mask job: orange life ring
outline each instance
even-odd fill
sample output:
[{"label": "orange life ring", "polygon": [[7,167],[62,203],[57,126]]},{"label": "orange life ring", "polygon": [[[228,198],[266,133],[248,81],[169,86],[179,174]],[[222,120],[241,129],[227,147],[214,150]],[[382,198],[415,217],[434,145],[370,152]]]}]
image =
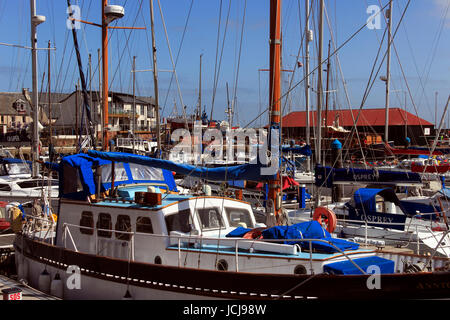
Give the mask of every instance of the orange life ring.
[{"label": "orange life ring", "polygon": [[331,233],[335,230],[337,223],[337,219],[335,213],[331,210],[325,207],[318,207],[314,210],[313,219],[313,220],[318,221],[321,225],[326,224],[327,226],[326,230]]}]

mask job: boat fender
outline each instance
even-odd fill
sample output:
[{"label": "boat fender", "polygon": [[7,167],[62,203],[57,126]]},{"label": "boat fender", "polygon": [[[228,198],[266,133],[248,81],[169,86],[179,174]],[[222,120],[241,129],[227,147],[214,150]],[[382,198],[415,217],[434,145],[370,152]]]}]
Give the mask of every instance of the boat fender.
[{"label": "boat fender", "polygon": [[27,280],[28,274],[28,262],[23,257],[19,257],[17,254],[17,258],[18,257],[16,262],[17,264],[17,270],[18,280]]},{"label": "boat fender", "polygon": [[335,213],[331,210],[325,207],[317,207],[314,211],[313,216],[313,220],[318,221],[321,225],[326,224],[327,226],[326,230],[331,233],[335,230],[337,223],[337,219]]},{"label": "boat fender", "polygon": [[60,277],[59,273],[56,273],[54,278],[51,282],[50,290],[50,294],[56,297],[63,299],[63,283]]},{"label": "boat fender", "polygon": [[127,290],[123,298],[121,299],[124,300],[133,300],[133,298],[129,291],[130,290]]},{"label": "boat fender", "polygon": [[50,287],[51,279],[50,275],[46,269],[44,269],[42,273],[39,275],[38,282],[38,286],[39,290],[43,292],[48,294],[50,291]]},{"label": "boat fender", "polygon": [[11,218],[12,223],[11,224],[12,229],[14,233],[20,233],[18,232],[22,231],[22,211],[16,206],[9,208],[9,214]]}]

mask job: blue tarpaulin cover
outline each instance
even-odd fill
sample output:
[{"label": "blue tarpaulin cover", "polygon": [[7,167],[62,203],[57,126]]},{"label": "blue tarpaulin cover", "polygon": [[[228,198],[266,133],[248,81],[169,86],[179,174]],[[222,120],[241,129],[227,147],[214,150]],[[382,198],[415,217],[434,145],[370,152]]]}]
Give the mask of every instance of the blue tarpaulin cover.
[{"label": "blue tarpaulin cover", "polygon": [[[287,244],[299,244],[302,248],[309,249],[309,241],[289,241],[289,239],[319,239],[328,241],[334,245],[328,243],[316,241],[312,241],[312,249],[328,253],[340,252],[333,245],[337,247],[341,250],[355,250],[359,248],[359,244],[342,239],[332,238],[329,232],[324,229],[318,221],[309,221],[287,226],[277,226],[266,229],[262,231],[262,235],[263,239],[287,239],[282,243]],[[238,227],[227,235],[227,237],[242,237],[247,232],[251,230],[249,229]]]},{"label": "blue tarpaulin cover", "polygon": [[241,226],[240,226],[235,229],[227,234],[226,237],[242,237],[248,232],[252,230],[252,229],[249,228],[245,228]]},{"label": "blue tarpaulin cover", "polygon": [[321,187],[332,188],[335,183],[357,183],[366,184],[370,183],[375,184],[389,184],[400,185],[405,184],[409,185],[414,184],[423,184],[419,174],[415,172],[405,172],[371,169],[349,168],[334,168],[326,166],[316,165],[315,170],[315,185]]},{"label": "blue tarpaulin cover", "polygon": [[307,156],[311,156],[312,154],[311,148],[309,145],[301,146],[296,145],[292,147],[290,146],[282,146],[282,152],[291,152],[295,154],[301,154]]},{"label": "blue tarpaulin cover", "polygon": [[[59,165],[59,192],[61,197],[72,199],[84,199],[90,195],[96,194],[97,185],[95,179],[95,175],[94,170],[96,166],[105,166],[111,164],[111,161],[93,157],[86,154],[77,154],[63,157]],[[144,183],[152,182],[153,183],[163,183],[167,185],[170,191],[177,191],[176,184],[172,172],[167,170],[162,169],[160,178],[151,180],[150,179],[140,178],[136,174],[136,170],[133,171],[129,163],[123,163],[124,176],[121,176],[121,180],[117,179],[115,181],[114,186],[118,186],[123,184]],[[111,188],[111,181],[102,181],[101,186],[103,192]],[[72,188],[65,188],[68,186],[77,184],[76,178],[81,185],[81,189],[66,191]],[[66,169],[76,169],[76,176],[74,176]]]},{"label": "blue tarpaulin cover", "polygon": [[[394,261],[389,260],[381,257],[375,256],[367,257],[351,260],[355,263],[363,270],[370,275],[375,271],[368,269],[371,266],[378,266],[381,274],[387,274],[394,273]],[[323,266],[323,271],[331,274],[350,275],[362,274],[360,270],[352,263],[348,260],[345,261],[332,263]]]}]

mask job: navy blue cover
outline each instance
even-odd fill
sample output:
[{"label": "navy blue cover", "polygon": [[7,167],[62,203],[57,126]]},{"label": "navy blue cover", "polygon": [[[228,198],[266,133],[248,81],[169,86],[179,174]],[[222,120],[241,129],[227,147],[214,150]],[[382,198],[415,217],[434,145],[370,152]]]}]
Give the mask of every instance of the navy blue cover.
[{"label": "navy blue cover", "polygon": [[[93,157],[86,154],[77,154],[63,157],[59,165],[59,196],[62,197],[72,199],[79,199],[83,200],[90,195],[96,194],[96,188],[94,168],[98,166],[106,165],[111,163],[111,161]],[[140,183],[150,182],[163,183],[167,184],[171,192],[172,191],[177,191],[175,180],[171,171],[162,170],[164,179],[163,181],[149,180],[139,180],[133,179],[131,171],[128,163],[123,163],[128,179],[123,181],[115,181],[114,186],[125,184]],[[77,169],[79,181],[82,186],[82,190],[72,193],[65,193],[63,188],[65,179],[64,172],[64,168],[67,166],[72,167]],[[111,188],[111,182],[106,182],[101,184],[102,191],[105,191]],[[77,183],[74,180],[73,183]]]},{"label": "navy blue cover", "polygon": [[[351,220],[361,220],[361,222],[367,222],[368,225],[401,230],[404,230],[407,215],[413,215],[416,213],[412,213],[405,209],[402,203],[398,198],[393,189],[389,188],[380,189],[370,188],[360,188],[354,192],[353,202],[347,202],[346,204],[349,213],[348,218]],[[376,198],[377,194],[385,200],[393,203],[400,208],[403,214],[379,212],[377,212],[376,205]]]},{"label": "navy blue cover", "polygon": [[235,229],[227,234],[226,237],[242,237],[248,232],[252,230],[252,229],[249,228],[245,228],[241,226],[240,226]]},{"label": "navy blue cover", "polygon": [[311,156],[312,154],[311,147],[308,145],[303,146],[303,147],[297,145],[293,147],[287,146],[282,146],[282,152],[291,152],[295,154],[301,154],[307,156]]},{"label": "navy blue cover", "polygon": [[318,165],[315,168],[315,185],[321,187],[332,188],[335,182],[346,183],[344,182],[351,183],[359,182],[365,184],[371,183],[386,184],[393,184],[397,185],[406,184],[419,184],[423,183],[419,174],[420,173],[391,171],[384,170],[349,168],[335,168]]},{"label": "navy blue cover", "polygon": [[[390,274],[394,273],[394,261],[389,260],[381,257],[375,256],[360,258],[351,260],[355,263],[363,270],[368,274],[372,274],[374,271],[368,272],[368,267],[376,265],[380,268],[380,274]],[[355,265],[348,260],[344,260],[346,261],[332,263],[324,265],[323,271],[330,274],[347,275],[357,275],[362,273]]]},{"label": "navy blue cover", "polygon": [[107,160],[128,163],[134,163],[148,166],[156,168],[160,168],[175,172],[177,173],[214,181],[243,180],[251,180],[255,181],[276,179],[276,171],[271,175],[261,175],[261,169],[265,167],[261,164],[246,164],[234,166],[228,166],[211,168],[185,164],[176,163],[171,161],[132,154],[119,152],[104,152],[92,150],[88,150],[88,154],[93,157],[96,157]]},{"label": "navy blue cover", "polygon": [[325,240],[333,244],[331,244],[319,241],[312,241],[311,243],[313,250],[329,253],[339,252],[340,251],[333,246],[334,245],[341,250],[343,251],[348,250],[356,250],[359,248],[359,244],[342,239],[332,238],[329,232],[324,229],[318,221],[309,221],[287,226],[275,226],[262,231],[262,235],[263,239],[287,239],[282,243],[287,244],[299,244],[302,249],[309,249],[309,241],[289,241],[289,239],[318,239]]}]

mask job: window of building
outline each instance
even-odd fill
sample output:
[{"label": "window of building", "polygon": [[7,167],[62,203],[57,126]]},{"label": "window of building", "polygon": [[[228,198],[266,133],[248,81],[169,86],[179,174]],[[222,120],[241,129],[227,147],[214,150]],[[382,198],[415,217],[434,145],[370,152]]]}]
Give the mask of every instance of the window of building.
[{"label": "window of building", "polygon": [[138,217],[136,223],[136,232],[145,233],[153,233],[153,230],[151,220],[149,217]]},{"label": "window of building", "polygon": [[97,234],[100,238],[101,237],[111,238],[112,232],[110,231],[112,228],[111,215],[106,213],[100,213],[98,217],[97,223],[96,225],[97,229],[104,229],[102,230],[97,230]]},{"label": "window of building", "polygon": [[174,214],[169,215],[165,217],[167,228],[169,233],[172,231],[178,231],[186,233],[189,233],[193,228],[193,223],[192,218],[190,213],[190,209],[186,209],[188,210],[183,210]]},{"label": "window of building", "polygon": [[[94,231],[93,229],[94,227],[94,221],[92,212],[84,211],[81,214],[80,224],[79,222],[80,227],[79,229],[81,234],[93,235]],[[87,228],[82,228],[82,227],[86,227]]]},{"label": "window of building", "polygon": [[116,233],[116,238],[120,240],[124,240],[129,241],[131,238],[131,234],[123,233],[124,232],[131,232],[131,224],[130,217],[127,215],[118,215],[116,223],[115,228],[116,231],[124,231],[122,232],[116,232],[115,235]]},{"label": "window of building", "polygon": [[218,229],[224,225],[223,222],[221,215],[218,209],[219,208],[200,208],[202,209],[197,209],[197,212],[199,216],[202,230],[209,229]]}]

